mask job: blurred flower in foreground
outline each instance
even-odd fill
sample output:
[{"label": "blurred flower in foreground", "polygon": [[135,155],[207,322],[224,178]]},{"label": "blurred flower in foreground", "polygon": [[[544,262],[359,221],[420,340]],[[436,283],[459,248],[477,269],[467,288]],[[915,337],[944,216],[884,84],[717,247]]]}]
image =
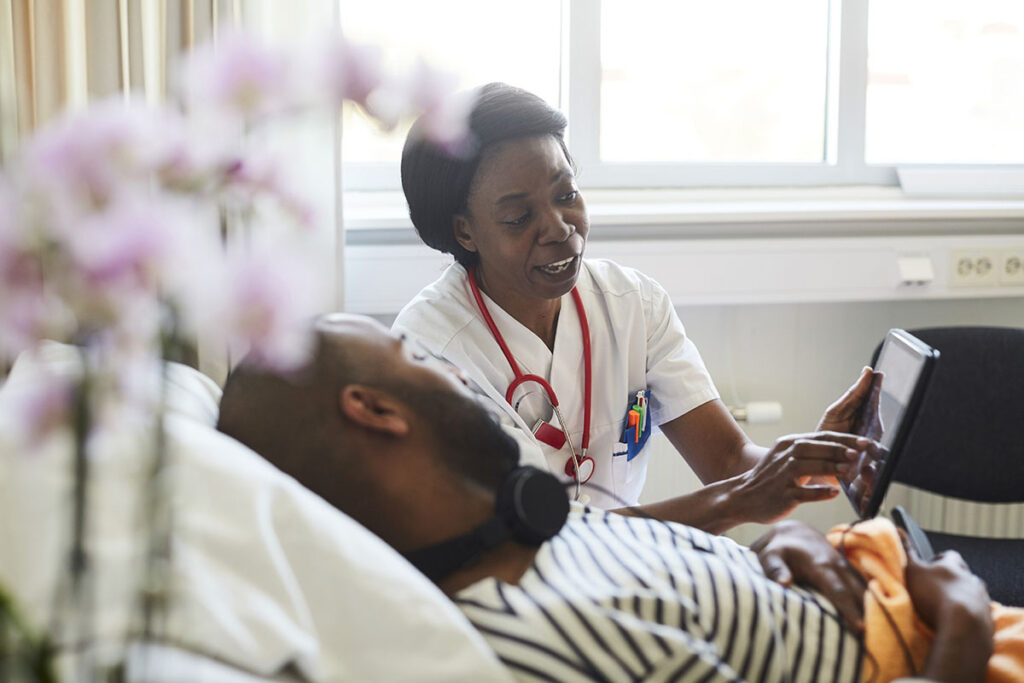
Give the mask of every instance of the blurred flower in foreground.
[{"label": "blurred flower in foreground", "polygon": [[26,142],[21,158],[20,170],[24,175],[26,190],[59,201],[61,206],[76,215],[104,206],[116,193],[149,180],[140,171],[150,147],[161,138],[157,110],[135,104],[126,105],[120,98],[97,103],[83,112],[65,115],[49,124]]},{"label": "blurred flower in foreground", "polygon": [[[74,650],[85,673],[96,650],[113,663],[109,671],[91,671],[81,679],[115,679],[117,643],[93,628],[94,606],[89,590],[90,466],[118,448],[119,433],[151,433],[151,450],[125,441],[138,468],[148,472],[139,510],[145,516],[145,565],[139,591],[141,633],[148,634],[169,599],[163,570],[170,556],[170,523],[166,467],[169,458],[161,416],[167,397],[167,359],[198,342],[216,342],[235,359],[247,353],[252,361],[289,369],[304,361],[312,347],[312,321],[332,286],[315,278],[331,225],[318,226],[313,206],[288,170],[288,151],[274,156],[259,145],[265,125],[310,113],[336,117],[343,101],[355,102],[387,127],[406,117],[424,116],[424,132],[448,149],[457,150],[465,139],[467,102],[450,96],[455,81],[422,65],[403,77],[383,73],[377,49],[332,36],[326,47],[309,43],[299,54],[273,47],[237,31],[199,49],[186,62],[181,102],[157,108],[138,100],[109,100],[55,120],[23,143],[20,155],[0,170],[0,365],[23,353],[45,355],[49,339],[69,344],[74,371],[64,379],[46,374],[27,377],[17,368],[6,380],[0,434],[12,453],[34,453],[54,443],[71,448],[72,479],[65,590],[59,591],[44,643],[36,646],[33,634],[22,634],[37,665]],[[13,634],[0,608],[0,646]]]},{"label": "blurred flower in foreground", "polygon": [[318,46],[313,54],[314,63],[319,58],[322,62],[322,67],[319,72],[322,83],[318,83],[316,87],[325,87],[336,105],[340,106],[347,100],[365,107],[371,94],[380,87],[384,76],[381,51],[377,46],[355,43],[348,40],[340,33],[332,33]]},{"label": "blurred flower in foreground", "polygon": [[209,251],[197,255],[193,261],[194,269],[188,277],[180,277],[176,287],[184,294],[180,311],[183,331],[190,334],[202,331],[208,341],[221,345],[237,358],[247,353],[250,361],[279,369],[290,369],[302,363],[311,349],[311,320],[325,308],[328,288],[318,281],[311,266],[313,248],[300,238],[287,243],[277,240],[268,240],[246,245],[233,241],[213,259]]},{"label": "blurred flower in foreground", "polygon": [[414,112],[422,112],[419,122],[421,133],[452,154],[458,154],[464,151],[469,142],[468,118],[473,106],[475,96],[473,92],[452,93],[456,82],[452,75],[437,71],[421,60],[416,63],[415,71],[407,76],[407,86],[405,90],[408,94],[410,102],[408,109]]},{"label": "blurred flower in foreground", "polygon": [[22,442],[32,445],[39,443],[53,432],[66,427],[71,414],[74,388],[65,377],[55,374],[39,377],[37,382],[24,388],[24,392],[20,406],[22,411],[15,427],[25,431],[20,435]]},{"label": "blurred flower in foreground", "polygon": [[400,120],[420,117],[417,126],[421,133],[452,154],[460,154],[470,142],[469,136],[468,119],[475,97],[474,92],[456,92],[457,78],[451,73],[434,69],[419,59],[410,72],[391,76],[368,98],[367,109],[387,127],[394,127]]},{"label": "blurred flower in foreground", "polygon": [[242,32],[230,31],[217,41],[196,49],[188,57],[184,71],[184,93],[186,101],[192,109],[212,108],[237,112],[246,118],[279,112],[289,105],[296,74],[292,72],[292,56]]},{"label": "blurred flower in foreground", "polygon": [[[102,401],[138,399],[138,381],[127,374],[155,364],[172,338],[220,338],[233,355],[249,351],[254,359],[276,367],[294,366],[309,350],[311,317],[324,310],[322,297],[331,285],[315,282],[311,273],[323,245],[302,237],[329,231],[330,226],[318,226],[311,204],[289,172],[288,160],[253,143],[261,125],[309,113],[334,113],[345,100],[356,103],[387,128],[406,118],[422,116],[424,133],[449,150],[458,150],[466,138],[466,119],[471,103],[464,95],[454,95],[455,79],[420,62],[406,74],[385,73],[378,48],[346,40],[339,32],[287,51],[235,30],[189,55],[180,81],[183,109],[118,99],[102,102],[52,122],[24,143],[21,155],[0,172],[0,354],[5,360],[47,338],[79,345],[95,368],[94,390],[107,392]],[[57,422],[60,391],[26,412],[44,428]],[[224,231],[228,216],[251,237],[240,244]]]},{"label": "blurred flower in foreground", "polygon": [[226,274],[227,286],[221,301],[223,308],[223,319],[234,338],[228,338],[228,348],[249,347],[252,360],[281,369],[295,368],[308,357],[312,345],[311,324],[315,312],[309,304],[319,298],[309,268],[297,258],[281,258],[280,251],[272,253],[252,254],[229,259]]}]

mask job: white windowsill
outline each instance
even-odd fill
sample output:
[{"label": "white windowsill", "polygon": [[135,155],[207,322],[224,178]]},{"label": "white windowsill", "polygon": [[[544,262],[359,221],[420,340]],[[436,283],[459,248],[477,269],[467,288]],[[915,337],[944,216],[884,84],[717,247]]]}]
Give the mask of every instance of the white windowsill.
[{"label": "white windowsill", "polygon": [[[896,187],[853,187],[660,190],[585,190],[592,227],[603,230],[593,237],[621,237],[615,229],[628,228],[631,236],[661,237],[670,233],[678,237],[743,236],[842,235],[888,233],[900,226],[905,233],[930,232],[944,234],[973,231],[981,227],[987,232],[1024,232],[1024,198],[908,198]],[[362,243],[374,242],[377,231],[414,237],[403,196],[400,192],[355,192],[345,194],[345,223],[351,237]],[[636,232],[637,227],[647,229],[647,235]]]},{"label": "white windowsill", "polygon": [[[1015,281],[982,287],[956,286],[952,281],[953,260],[963,250],[975,250],[997,260],[1005,254],[1024,249],[1024,199],[906,198],[898,188],[878,187],[680,190],[600,190],[585,192],[592,223],[587,254],[612,259],[650,274],[664,286],[677,305],[909,300],[1024,296],[1024,284]],[[425,283],[431,282],[452,259],[423,245],[411,226],[401,193],[363,193],[346,197],[346,286],[349,311],[381,314],[397,312]],[[928,282],[903,283],[900,258],[926,259],[934,274]]]}]

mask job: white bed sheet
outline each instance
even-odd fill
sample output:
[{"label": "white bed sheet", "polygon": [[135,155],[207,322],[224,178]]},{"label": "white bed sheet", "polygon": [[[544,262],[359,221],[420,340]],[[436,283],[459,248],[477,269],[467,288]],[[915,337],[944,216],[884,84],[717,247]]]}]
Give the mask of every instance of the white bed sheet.
[{"label": "white bed sheet", "polygon": [[[245,447],[212,428],[219,391],[208,379],[183,366],[174,366],[171,403],[174,411],[165,419],[174,489],[172,589],[167,634],[176,647],[167,649],[149,680],[200,680],[195,675],[231,675],[240,680],[276,680],[280,671],[294,671],[311,681],[504,681],[512,679],[489,647],[449,599],[386,544]],[[40,358],[19,360],[0,393],[0,581],[17,597],[32,622],[46,625],[66,550],[71,485],[70,442],[58,438],[28,453],[17,453],[4,443],[4,422],[15,418],[12,402],[18,390],[41,380],[40,370],[73,373],[75,353],[70,348],[50,344]],[[96,633],[115,641],[138,630],[136,601],[141,558],[139,499],[151,433],[115,432],[93,445],[89,549],[96,570]],[[194,675],[175,676],[181,666],[195,667]],[[188,651],[213,653],[214,657],[190,656]]]}]

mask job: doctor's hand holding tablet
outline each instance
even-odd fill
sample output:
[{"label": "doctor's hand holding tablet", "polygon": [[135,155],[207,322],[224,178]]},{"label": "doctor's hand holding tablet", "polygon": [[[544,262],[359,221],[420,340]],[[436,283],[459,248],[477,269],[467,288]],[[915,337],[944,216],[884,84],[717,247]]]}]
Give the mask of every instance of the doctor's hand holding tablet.
[{"label": "doctor's hand holding tablet", "polygon": [[[564,481],[570,496],[599,507],[648,515],[720,532],[745,521],[770,522],[785,516],[799,503],[833,498],[839,493],[833,477],[847,475],[867,440],[847,433],[872,383],[869,369],[825,414],[817,432],[781,438],[770,449],[753,444],[726,410],[692,340],[688,337],[665,291],[646,275],[608,260],[584,259],[590,221],[564,137],[565,116],[526,91],[496,82],[480,89],[470,117],[472,148],[454,156],[420,136],[418,123],[409,134],[402,156],[402,181],[413,224],[426,245],[454,256],[456,262],[400,312],[393,327],[457,366],[503,409],[510,421],[536,441],[546,467]],[[707,486],[675,498],[635,508],[645,477],[650,451],[648,439],[654,426],[658,426]]]}]

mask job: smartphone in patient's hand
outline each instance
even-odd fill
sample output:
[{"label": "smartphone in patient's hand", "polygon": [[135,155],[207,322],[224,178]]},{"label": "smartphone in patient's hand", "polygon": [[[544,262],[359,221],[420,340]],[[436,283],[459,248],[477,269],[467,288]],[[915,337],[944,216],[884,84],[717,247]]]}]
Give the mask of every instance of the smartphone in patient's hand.
[{"label": "smartphone in patient's hand", "polygon": [[923,561],[930,561],[934,558],[935,554],[928,537],[917,523],[902,506],[896,506],[892,511],[893,522],[907,533],[910,548],[917,558]]}]

